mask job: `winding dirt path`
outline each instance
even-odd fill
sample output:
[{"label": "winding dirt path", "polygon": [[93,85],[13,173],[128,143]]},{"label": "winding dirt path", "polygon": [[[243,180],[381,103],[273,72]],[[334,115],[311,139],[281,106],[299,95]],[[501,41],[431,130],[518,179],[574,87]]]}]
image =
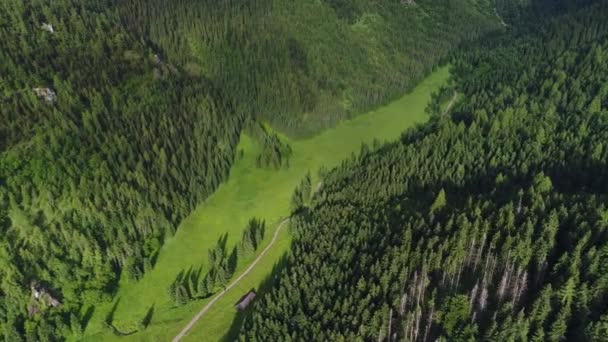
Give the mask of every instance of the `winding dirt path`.
[{"label": "winding dirt path", "polygon": [[174,337],[172,341],[177,342],[181,340],[213,305],[223,297],[225,293],[238,284],[244,277],[248,275],[274,244],[282,228],[290,219],[286,217],[279,225],[275,231],[271,241],[241,275],[240,275],[231,283],[220,292],[197,313],[187,325],[183,328],[179,334]]}]

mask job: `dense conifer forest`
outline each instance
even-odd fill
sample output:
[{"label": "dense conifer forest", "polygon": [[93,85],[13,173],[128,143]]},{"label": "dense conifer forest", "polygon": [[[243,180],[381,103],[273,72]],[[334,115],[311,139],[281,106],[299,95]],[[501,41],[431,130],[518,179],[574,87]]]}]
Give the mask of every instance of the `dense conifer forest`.
[{"label": "dense conifer forest", "polygon": [[[153,265],[155,256],[165,237],[172,233],[177,223],[212,192],[228,174],[238,139],[242,120],[204,78],[190,76],[159,59],[155,52],[125,30],[107,1],[20,1],[8,1],[0,3],[0,75],[1,104],[0,109],[0,244],[1,255],[0,329],[8,341],[18,341],[20,336],[30,340],[55,340],[81,330],[80,302],[103,299],[112,292],[121,272],[134,280]],[[54,307],[37,295],[41,291],[61,304]],[[34,88],[45,89],[48,96],[40,96]]]},{"label": "dense conifer forest", "polygon": [[249,131],[263,147],[258,167],[289,167],[290,147],[258,120],[263,119],[282,132],[297,135],[310,134],[406,92],[463,41],[470,40],[497,27],[490,1],[457,0],[445,1],[419,0],[415,5],[399,1],[251,1],[17,0],[0,2],[0,256],[0,333],[8,341],[52,341],[80,335],[92,313],[82,311],[82,303],[108,300],[114,293],[119,280],[136,281],[154,265],[159,249],[181,221],[198,204],[204,201],[227,176],[237,153],[236,148],[241,132]]},{"label": "dense conifer forest", "polygon": [[453,54],[453,88],[462,95],[450,114],[435,113],[430,123],[404,133],[400,141],[373,149],[367,148],[326,175],[321,189],[307,206],[299,205],[291,224],[295,237],[286,265],[271,289],[254,306],[241,331],[242,341],[474,341],[605,341],[608,335],[608,150],[608,20],[608,5],[605,1],[577,10],[572,2],[559,5],[554,1],[548,12],[513,17],[535,21],[511,21],[507,32],[486,37],[483,41],[469,44]]},{"label": "dense conifer forest", "polygon": [[180,64],[192,75],[205,75],[237,104],[240,110],[268,121],[283,132],[297,136],[308,135],[333,125],[338,121],[374,107],[398,96],[415,85],[461,41],[475,38],[497,26],[491,0],[421,0],[414,5],[402,0],[373,1],[369,0],[331,0],[309,1],[267,0],[198,1],[184,0],[127,0],[119,3],[126,25],[163,49],[170,61]]}]

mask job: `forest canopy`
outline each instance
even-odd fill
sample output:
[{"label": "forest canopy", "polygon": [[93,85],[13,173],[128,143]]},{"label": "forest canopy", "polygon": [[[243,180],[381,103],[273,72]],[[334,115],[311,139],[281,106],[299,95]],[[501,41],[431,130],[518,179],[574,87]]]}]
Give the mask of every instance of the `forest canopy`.
[{"label": "forest canopy", "polygon": [[356,2],[259,0],[255,1],[18,0],[0,2],[0,212],[0,332],[7,341],[33,340],[48,341],[79,335],[88,321],[81,305],[111,299],[120,280],[135,281],[153,267],[160,248],[182,220],[227,178],[240,136],[249,124],[264,152],[259,156],[259,167],[288,167],[290,148],[260,121],[269,122],[272,128],[294,135],[311,134],[406,92],[463,41],[473,39],[498,26],[487,1],[458,0],[448,1],[419,0],[414,7],[397,1],[360,0]]},{"label": "forest canopy", "polygon": [[400,0],[379,1],[365,0],[348,1],[334,0],[311,1],[265,0],[200,1],[184,0],[125,0],[118,4],[127,27],[141,34],[163,50],[171,62],[182,64],[190,74],[206,76],[230,98],[240,110],[268,121],[277,129],[294,136],[309,135],[345,119],[391,100],[411,89],[439,63],[462,41],[473,39],[499,26],[489,0],[418,0],[414,6]]},{"label": "forest canopy", "polygon": [[286,267],[246,318],[240,337],[243,341],[287,340],[328,341],[433,341],[602,341],[608,334],[608,166],[608,87],[605,80],[608,73],[608,4],[601,2],[592,6],[531,22],[521,23],[501,34],[466,45],[452,55],[453,84],[461,99],[448,115],[435,115],[430,123],[404,133],[401,140],[352,158],[326,175],[321,192],[314,196],[307,210],[299,210],[292,223],[294,238]]}]

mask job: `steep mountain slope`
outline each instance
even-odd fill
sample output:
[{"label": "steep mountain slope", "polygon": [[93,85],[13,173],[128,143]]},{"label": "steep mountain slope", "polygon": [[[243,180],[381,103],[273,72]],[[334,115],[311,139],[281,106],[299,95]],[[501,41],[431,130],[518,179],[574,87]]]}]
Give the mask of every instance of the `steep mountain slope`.
[{"label": "steep mountain slope", "polygon": [[[136,281],[154,265],[159,248],[193,207],[209,196],[228,175],[242,127],[257,114],[292,132],[312,132],[407,90],[463,39],[474,37],[496,26],[487,6],[472,0],[449,2],[420,1],[419,5],[405,6],[397,2],[300,2],[240,1],[202,2],[33,0],[0,2],[0,232],[0,331],[7,340],[58,340],[80,333],[91,313],[80,312],[81,303],[105,300],[114,293],[120,277]],[[260,158],[260,164],[275,164],[282,159],[271,153]]]},{"label": "steep mountain slope", "polygon": [[449,116],[437,116],[429,125],[407,132],[400,141],[375,150],[363,149],[361,155],[329,173],[309,208],[301,207],[292,228],[295,236],[288,265],[272,289],[255,305],[241,332],[241,340],[317,340],[350,341],[356,340],[457,341],[471,340],[516,341],[602,340],[608,331],[608,280],[606,265],[608,246],[608,151],[605,144],[608,130],[608,58],[608,7],[606,3],[543,23],[531,32],[511,34],[467,47],[454,58],[455,85],[463,99]]},{"label": "steep mountain slope", "polygon": [[335,0],[312,1],[262,0],[203,1],[181,0],[177,1],[161,0],[146,1],[128,0],[120,3],[125,23],[161,48],[172,62],[186,65],[189,72],[209,78],[245,112],[264,118],[283,131],[295,136],[308,135],[333,125],[339,120],[367,110],[395,98],[410,89],[461,41],[474,38],[499,26],[488,0],[455,0],[447,1],[419,0],[412,4],[399,0],[378,1],[366,0],[349,1]]},{"label": "steep mountain slope", "polygon": [[64,1],[9,1],[0,3],[0,102],[0,317],[0,331],[9,341],[28,340],[56,340],[81,330],[82,317],[77,315],[81,301],[93,301],[112,292],[121,273],[136,279],[152,265],[163,240],[192,208],[214,191],[227,174],[232,161],[242,121],[203,78],[187,76],[179,69],[156,59],[153,51],[137,40],[123,27],[107,1]]}]

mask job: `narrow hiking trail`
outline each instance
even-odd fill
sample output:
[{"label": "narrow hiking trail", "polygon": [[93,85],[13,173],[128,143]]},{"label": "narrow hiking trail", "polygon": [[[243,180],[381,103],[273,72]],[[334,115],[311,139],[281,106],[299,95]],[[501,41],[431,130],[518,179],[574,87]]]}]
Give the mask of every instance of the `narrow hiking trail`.
[{"label": "narrow hiking trail", "polygon": [[285,218],[279,225],[275,231],[271,241],[269,243],[243,273],[236,278],[233,282],[226,287],[208,303],[201,309],[185,327],[181,330],[179,334],[174,337],[172,341],[177,342],[181,340],[194,326],[213,305],[218,301],[231,289],[237,285],[245,277],[252,271],[259,262],[275,243],[278,236],[284,225],[289,222],[290,218]]}]

